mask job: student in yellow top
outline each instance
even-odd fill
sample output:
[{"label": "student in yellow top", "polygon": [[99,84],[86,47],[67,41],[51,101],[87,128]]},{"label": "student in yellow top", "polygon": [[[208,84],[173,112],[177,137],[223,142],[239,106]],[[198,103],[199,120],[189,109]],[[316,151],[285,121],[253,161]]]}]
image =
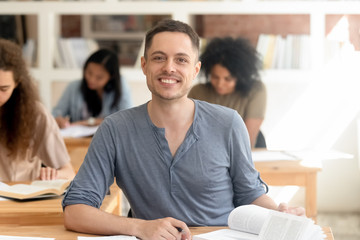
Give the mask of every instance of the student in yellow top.
[{"label": "student in yellow top", "polygon": [[[34,84],[30,77],[25,63],[22,57],[22,52],[20,47],[14,43],[4,39],[0,39],[0,181],[31,181],[36,179],[51,180],[59,178],[66,179],[72,179],[75,175],[68,153],[56,122],[51,115],[39,101],[39,97]],[[42,168],[42,164],[46,166]]]},{"label": "student in yellow top", "polygon": [[247,128],[249,134],[251,146],[255,147],[260,128],[265,116],[266,104],[266,91],[265,86],[260,80],[259,71],[262,65],[261,61],[256,50],[246,39],[226,37],[227,38],[215,38],[211,40],[200,57],[202,64],[202,70],[206,78],[206,83],[201,83],[193,87],[188,95],[189,97],[225,106],[233,109],[237,111],[243,119]]}]

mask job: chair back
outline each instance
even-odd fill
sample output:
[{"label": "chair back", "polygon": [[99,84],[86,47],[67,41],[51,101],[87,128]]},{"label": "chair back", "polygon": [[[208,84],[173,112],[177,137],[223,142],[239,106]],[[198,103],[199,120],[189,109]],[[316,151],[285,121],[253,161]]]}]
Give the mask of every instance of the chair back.
[{"label": "chair back", "polygon": [[265,138],[262,132],[260,131],[259,131],[255,145],[255,148],[266,148],[266,143]]}]

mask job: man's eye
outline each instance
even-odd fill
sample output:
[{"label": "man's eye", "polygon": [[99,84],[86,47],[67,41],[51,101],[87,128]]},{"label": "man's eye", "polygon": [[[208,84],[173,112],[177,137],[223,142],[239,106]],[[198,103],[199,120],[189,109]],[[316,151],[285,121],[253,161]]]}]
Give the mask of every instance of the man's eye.
[{"label": "man's eye", "polygon": [[187,63],[188,62],[187,59],[183,58],[178,58],[178,62],[183,63]]},{"label": "man's eye", "polygon": [[164,61],[165,59],[165,57],[159,56],[154,56],[153,59],[155,61]]}]

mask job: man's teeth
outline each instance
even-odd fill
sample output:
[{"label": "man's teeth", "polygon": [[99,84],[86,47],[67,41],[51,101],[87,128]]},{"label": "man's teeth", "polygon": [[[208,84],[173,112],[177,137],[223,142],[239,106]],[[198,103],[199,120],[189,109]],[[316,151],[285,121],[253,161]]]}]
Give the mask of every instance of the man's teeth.
[{"label": "man's teeth", "polygon": [[170,79],[161,79],[161,82],[171,84],[172,83],[176,83],[176,80]]}]

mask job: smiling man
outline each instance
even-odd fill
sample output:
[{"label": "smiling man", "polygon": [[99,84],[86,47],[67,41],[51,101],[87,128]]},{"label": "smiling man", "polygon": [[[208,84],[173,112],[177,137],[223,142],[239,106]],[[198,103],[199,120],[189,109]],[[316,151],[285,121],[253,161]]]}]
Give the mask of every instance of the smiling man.
[{"label": "smiling man", "polygon": [[[146,34],[145,51],[141,63],[143,72],[146,76],[148,87],[152,94],[152,100],[138,107],[118,112],[106,118],[95,135],[89,148],[88,153],[63,202],[65,222],[66,228],[81,232],[111,235],[120,234],[133,235],[144,240],[175,239],[190,239],[191,235],[188,226],[218,225],[226,225],[229,213],[237,206],[251,203],[274,209],[279,207],[265,194],[264,185],[253,165],[248,135],[245,125],[237,112],[228,108],[190,99],[187,95],[194,79],[199,72],[201,64],[198,60],[199,50],[199,37],[187,24],[172,20],[161,21]],[[109,187],[113,183],[114,177],[129,201],[132,211],[133,218],[122,217],[109,214],[98,209]]]}]

